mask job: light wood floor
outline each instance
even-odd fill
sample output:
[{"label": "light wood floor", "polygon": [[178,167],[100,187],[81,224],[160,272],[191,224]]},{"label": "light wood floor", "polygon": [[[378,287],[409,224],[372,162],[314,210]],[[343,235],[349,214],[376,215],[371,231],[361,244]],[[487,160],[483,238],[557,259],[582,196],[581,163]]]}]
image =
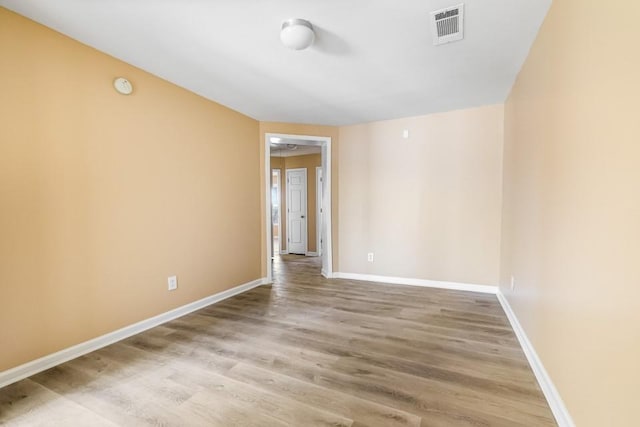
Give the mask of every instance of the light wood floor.
[{"label": "light wood floor", "polygon": [[170,426],[546,426],[556,424],[504,314],[493,295],[342,280],[324,280],[319,274],[319,258],[288,256],[275,264],[276,284],[255,289],[54,368],[0,390],[0,424],[15,426],[38,425],[67,426],[161,425]]}]

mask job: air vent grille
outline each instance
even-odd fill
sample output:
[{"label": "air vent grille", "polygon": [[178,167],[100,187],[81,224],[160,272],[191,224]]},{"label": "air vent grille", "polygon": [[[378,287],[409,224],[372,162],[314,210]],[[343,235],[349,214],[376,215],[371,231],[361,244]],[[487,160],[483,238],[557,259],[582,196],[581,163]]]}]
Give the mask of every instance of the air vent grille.
[{"label": "air vent grille", "polygon": [[431,12],[431,23],[434,45],[438,45],[463,39],[463,10],[464,4],[459,5]]}]

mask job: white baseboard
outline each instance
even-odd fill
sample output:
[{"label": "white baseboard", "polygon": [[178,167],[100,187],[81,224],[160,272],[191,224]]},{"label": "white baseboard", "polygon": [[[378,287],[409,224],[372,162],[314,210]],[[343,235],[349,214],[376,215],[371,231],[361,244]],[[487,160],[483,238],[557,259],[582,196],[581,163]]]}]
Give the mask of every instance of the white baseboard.
[{"label": "white baseboard", "polygon": [[554,385],[520,323],[502,292],[498,291],[497,297],[517,337],[531,367],[557,422],[560,427],[576,427],[559,393]]},{"label": "white baseboard", "polygon": [[205,307],[249,290],[265,283],[267,278],[261,278],[218,293],[144,320],[109,333],[48,355],[16,367],[0,372],[0,388],[36,374],[50,368],[114,343]]},{"label": "white baseboard", "polygon": [[331,274],[326,271],[327,270],[321,269],[321,275],[326,278],[331,279],[329,278],[333,278],[337,277],[334,275],[338,273]]},{"label": "white baseboard", "polygon": [[284,255],[289,254],[288,250],[281,250],[280,253],[282,255]]},{"label": "white baseboard", "polygon": [[318,255],[318,253],[316,252],[307,252],[306,251],[305,256],[312,257],[317,257]]},{"label": "white baseboard", "polygon": [[498,286],[472,284],[453,282],[428,280],[411,278],[406,278],[386,276],[352,273],[336,272],[332,274],[334,278],[338,278],[373,282],[389,284],[396,284],[447,289],[494,294],[498,293]]}]

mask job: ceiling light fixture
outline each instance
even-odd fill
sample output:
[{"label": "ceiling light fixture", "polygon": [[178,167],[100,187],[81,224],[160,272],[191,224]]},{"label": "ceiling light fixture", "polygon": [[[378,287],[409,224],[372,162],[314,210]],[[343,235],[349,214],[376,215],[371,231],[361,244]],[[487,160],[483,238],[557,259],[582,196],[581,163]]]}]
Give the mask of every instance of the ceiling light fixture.
[{"label": "ceiling light fixture", "polygon": [[283,44],[288,48],[295,50],[302,50],[307,48],[312,45],[315,37],[312,24],[308,21],[303,19],[292,18],[283,22],[280,37]]}]

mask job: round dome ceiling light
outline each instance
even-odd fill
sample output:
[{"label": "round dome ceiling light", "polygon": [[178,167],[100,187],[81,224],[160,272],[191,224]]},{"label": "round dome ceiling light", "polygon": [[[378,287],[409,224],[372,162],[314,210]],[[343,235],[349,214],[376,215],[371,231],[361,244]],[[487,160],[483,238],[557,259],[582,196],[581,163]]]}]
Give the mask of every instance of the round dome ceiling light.
[{"label": "round dome ceiling light", "polygon": [[309,21],[302,19],[294,19],[289,19],[283,22],[280,37],[283,44],[288,48],[295,50],[302,50],[307,48],[312,45],[315,37],[312,25]]}]

